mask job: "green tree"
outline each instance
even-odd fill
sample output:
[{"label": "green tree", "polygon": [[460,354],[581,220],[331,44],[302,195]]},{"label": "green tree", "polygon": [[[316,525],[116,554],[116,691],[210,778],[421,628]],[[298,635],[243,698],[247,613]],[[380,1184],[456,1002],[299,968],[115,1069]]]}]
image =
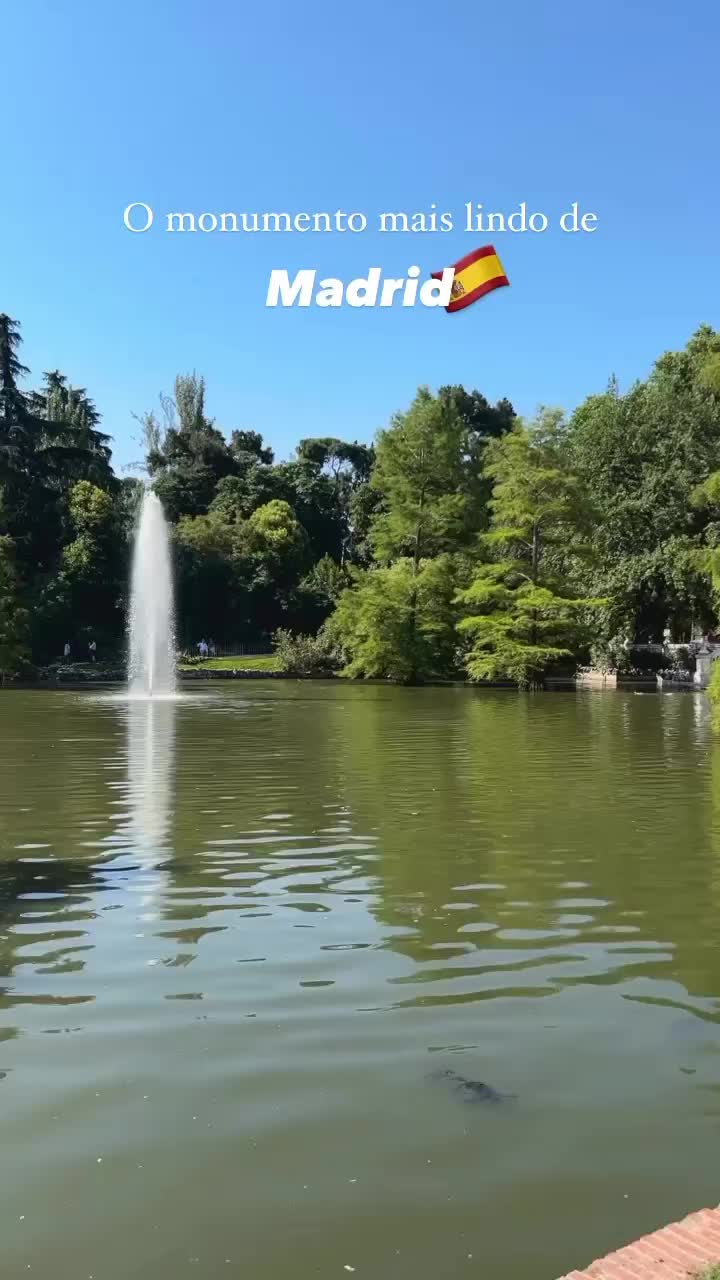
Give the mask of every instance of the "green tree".
[{"label": "green tree", "polygon": [[712,374],[720,356],[720,335],[705,325],[694,334],[683,351],[667,352],[656,361],[650,377],[622,395],[614,379],[604,394],[589,397],[573,415],[569,434],[573,468],[582,478],[597,510],[595,572],[586,584],[591,590],[613,597],[612,625],[626,627],[637,640],[660,639],[668,619],[677,634],[689,637],[693,623],[706,623],[712,606],[708,579],[699,574],[692,552],[703,540],[708,513],[691,500],[694,492],[720,464],[720,398]]},{"label": "green tree", "polygon": [[340,596],[336,609],[325,628],[344,661],[342,674],[349,677],[386,678],[408,684],[430,679],[445,678],[457,670],[458,644],[455,627],[459,615],[455,600],[462,576],[460,563],[450,555],[445,554],[418,564],[408,558],[401,558],[389,566],[363,571],[355,571],[355,583]]},{"label": "green tree", "polygon": [[372,486],[383,496],[384,508],[374,521],[370,538],[380,561],[387,563],[398,557],[410,557],[416,570],[421,560],[455,547],[464,527],[466,498],[463,492],[465,427],[452,402],[435,397],[428,388],[420,388],[409,410],[394,416],[389,427],[378,433]]},{"label": "green tree", "polygon": [[238,471],[242,473],[247,470],[249,466],[260,464],[270,466],[274,459],[273,449],[264,445],[262,434],[253,430],[232,430],[229,448]]},{"label": "green tree", "polygon": [[161,396],[165,424],[162,428],[153,414],[148,414],[141,420],[148,449],[147,466],[154,483],[154,487],[170,519],[174,522],[183,516],[205,514],[213,500],[218,482],[235,471],[235,464],[231,450],[223,434],[206,414],[205,405],[206,388],[204,379],[194,374],[176,377],[173,399]]},{"label": "green tree", "polygon": [[[84,480],[115,498],[122,491],[111,469],[108,437],[99,430],[100,415],[85,391],[71,386],[58,370],[46,375],[41,391],[24,392],[18,384],[29,372],[19,359],[20,327],[6,315],[0,318],[0,529],[14,540],[19,590],[31,616],[30,629],[33,656],[41,661],[55,653],[73,604],[66,575],[66,549],[77,538],[69,498],[75,484]],[[108,560],[103,564],[103,584],[108,587]],[[114,611],[114,626],[121,627],[120,610]],[[79,564],[80,548],[75,547],[76,568]],[[77,615],[77,626],[83,626],[86,620]]]},{"label": "green tree", "polygon": [[346,529],[343,511],[336,480],[317,463],[303,458],[299,458],[274,466],[270,473],[272,482],[276,487],[276,496],[290,505],[307,535],[310,561],[315,561],[327,554],[340,562],[343,557],[343,549]]},{"label": "green tree", "polygon": [[91,479],[107,488],[112,488],[114,479],[110,465],[109,438],[98,430],[99,414],[84,390],[69,388],[66,378],[57,371],[46,375],[43,391],[27,393],[20,390],[18,382],[30,372],[19,360],[20,326],[4,313],[0,318],[0,484],[3,490],[3,513],[11,532],[19,540],[24,559],[35,565],[42,565],[49,559],[46,544],[58,536],[58,522],[62,523],[63,503],[70,483],[79,479]]},{"label": "green tree", "polygon": [[[355,526],[358,558],[365,559],[364,546],[372,549],[380,564],[359,576],[354,587],[341,596],[332,622],[347,658],[346,672],[355,675],[384,675],[407,682],[445,675],[456,670],[458,645],[454,630],[458,610],[451,605],[463,556],[485,523],[487,487],[483,488],[482,460],[489,437],[502,435],[513,419],[512,406],[492,407],[478,392],[466,393],[462,387],[446,387],[437,395],[421,387],[408,411],[394,415],[389,427],[378,434],[371,481],[358,487],[348,508],[348,523]],[[341,453],[336,442],[312,442],[318,458]]]},{"label": "green tree", "polygon": [[309,566],[307,537],[289,503],[276,498],[256,509],[246,520],[229,501],[227,487],[223,496],[227,501],[215,501],[207,515],[181,518],[176,529],[181,627],[187,641],[200,634],[246,639],[268,636],[285,623],[303,626],[301,582]]},{"label": "green tree", "polygon": [[[299,462],[312,464],[321,472],[330,477],[332,483],[334,522],[340,535],[339,559],[341,564],[356,561],[361,555],[360,547],[367,531],[357,517],[362,513],[362,494],[367,494],[375,459],[375,448],[354,442],[350,443],[334,437],[304,438],[299,442],[297,453]],[[334,554],[335,547],[328,546],[326,553]]]},{"label": "green tree", "polygon": [[249,518],[244,529],[245,546],[255,558],[259,573],[269,579],[286,580],[296,574],[301,567],[306,556],[307,542],[305,532],[288,502],[275,499],[256,509]]},{"label": "green tree", "polygon": [[235,548],[237,531],[233,524],[223,519],[221,512],[211,511],[206,515],[182,517],[175,528],[177,598],[180,637],[188,647],[203,637],[243,637],[248,612],[248,585],[239,569]]},{"label": "green tree", "polygon": [[347,565],[340,565],[330,555],[325,555],[301,578],[292,596],[292,610],[297,619],[297,625],[302,631],[313,633],[319,629],[333,611],[340,597],[351,581],[351,573]]},{"label": "green tree", "polygon": [[0,536],[0,678],[3,683],[8,676],[15,675],[28,655],[27,642],[27,611],[20,603],[18,578],[15,567],[15,549],[12,540],[6,536]]},{"label": "green tree", "polygon": [[112,644],[122,630],[122,590],[127,568],[126,546],[119,534],[117,508],[112,495],[87,481],[79,481],[70,488],[69,511],[75,537],[63,548],[59,576],[68,585],[66,625],[74,636],[100,637],[102,648]]},{"label": "green tree", "polygon": [[43,388],[30,394],[29,403],[40,425],[39,448],[54,485],[64,490],[71,479],[86,479],[102,488],[110,490],[117,484],[111,466],[110,437],[99,429],[100,414],[84,388],[73,388],[61,371],[55,370],[44,375]]},{"label": "green tree", "polygon": [[92,539],[97,543],[103,536],[107,536],[111,530],[114,517],[114,507],[111,495],[88,481],[84,480],[76,483],[70,491],[69,506],[70,516],[77,536]]},{"label": "green tree", "polygon": [[549,666],[574,658],[589,638],[584,614],[605,602],[588,598],[574,598],[566,583],[572,566],[587,555],[588,504],[579,479],[568,470],[560,415],[545,411],[530,428],[517,424],[512,432],[488,445],[486,475],[492,483],[491,528],[481,541],[487,560],[478,567],[472,582],[457,598],[467,611],[457,629],[471,641],[465,664],[470,677],[477,680],[510,678],[522,687],[539,683]]},{"label": "green tree", "polygon": [[486,447],[490,440],[500,438],[511,430],[516,419],[515,411],[509,400],[503,399],[492,405],[478,390],[468,391],[461,385],[442,386],[438,392],[438,399],[449,406],[461,418],[465,433],[463,446],[464,460],[462,490],[466,497],[466,534],[470,535],[485,527],[490,490],[490,486],[484,469]]},{"label": "green tree", "polygon": [[0,313],[0,421],[3,433],[2,443],[5,450],[11,446],[10,433],[21,425],[23,418],[27,411],[27,396],[18,389],[18,382],[29,373],[29,369],[20,361],[18,352],[22,341],[19,323],[5,313]]},{"label": "green tree", "polygon": [[516,413],[510,401],[503,398],[493,406],[477,389],[469,392],[461,385],[447,385],[440,387],[438,394],[439,399],[450,404],[462,419],[472,446],[472,440],[481,443],[502,436],[512,429],[516,418]]},{"label": "green tree", "polygon": [[326,555],[316,563],[302,581],[301,587],[316,598],[319,605],[329,610],[349,584],[347,574],[339,564],[330,557]]},{"label": "green tree", "polygon": [[22,341],[19,324],[4,312],[0,317],[0,513],[6,531],[17,540],[25,537],[33,516],[33,504],[34,454],[39,428],[31,413],[28,395],[19,388],[18,384],[30,371],[20,360],[19,351]]}]

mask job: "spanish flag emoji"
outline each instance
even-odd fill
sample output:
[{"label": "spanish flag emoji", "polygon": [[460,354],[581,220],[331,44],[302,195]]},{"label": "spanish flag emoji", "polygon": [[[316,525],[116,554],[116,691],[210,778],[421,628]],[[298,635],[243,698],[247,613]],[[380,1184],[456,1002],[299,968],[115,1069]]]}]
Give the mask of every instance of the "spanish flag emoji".
[{"label": "spanish flag emoji", "polygon": [[[463,309],[497,288],[509,285],[509,281],[502,264],[493,246],[488,245],[470,253],[454,264],[454,277],[452,286],[450,303],[446,308],[447,312],[454,312]],[[433,279],[442,279],[442,272],[436,272],[431,274]]]}]

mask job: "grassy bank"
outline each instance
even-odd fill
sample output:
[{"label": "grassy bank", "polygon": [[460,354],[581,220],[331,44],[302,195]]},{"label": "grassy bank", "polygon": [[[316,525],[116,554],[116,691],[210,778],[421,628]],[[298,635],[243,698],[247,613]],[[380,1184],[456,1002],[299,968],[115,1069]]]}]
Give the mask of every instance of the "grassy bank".
[{"label": "grassy bank", "polygon": [[282,670],[279,659],[276,655],[264,655],[244,657],[239,656],[220,658],[211,658],[197,663],[178,663],[178,671],[194,671],[198,670],[209,671],[221,671],[244,670],[276,672]]}]

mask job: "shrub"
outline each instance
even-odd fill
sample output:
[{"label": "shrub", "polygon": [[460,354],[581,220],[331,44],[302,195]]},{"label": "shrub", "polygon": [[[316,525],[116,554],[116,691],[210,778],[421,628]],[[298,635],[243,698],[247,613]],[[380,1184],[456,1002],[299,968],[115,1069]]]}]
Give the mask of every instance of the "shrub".
[{"label": "shrub", "polygon": [[316,636],[304,634],[296,634],[284,629],[278,629],[273,638],[275,652],[280,662],[282,670],[296,675],[326,674],[336,669],[338,664],[331,641],[322,628]]},{"label": "shrub", "polygon": [[189,651],[182,651],[177,656],[177,662],[183,666],[201,666],[201,659],[197,653]]},{"label": "shrub", "polygon": [[603,634],[600,627],[601,634],[597,635],[590,649],[590,662],[592,667],[599,670],[614,671],[623,674],[630,664],[628,652],[629,638],[626,630],[621,630],[608,636]]},{"label": "shrub", "polygon": [[716,728],[720,726],[720,659],[712,663],[710,679],[708,686],[708,694],[713,707],[714,717]]}]

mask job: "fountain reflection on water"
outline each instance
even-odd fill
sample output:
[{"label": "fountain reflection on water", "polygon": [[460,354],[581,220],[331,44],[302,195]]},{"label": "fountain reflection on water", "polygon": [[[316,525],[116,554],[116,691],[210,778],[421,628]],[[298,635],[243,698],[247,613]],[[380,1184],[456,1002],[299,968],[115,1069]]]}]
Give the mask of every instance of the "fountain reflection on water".
[{"label": "fountain reflection on water", "polygon": [[175,718],[177,709],[174,698],[142,700],[131,698],[126,706],[127,724],[127,810],[124,829],[128,855],[141,857],[144,863],[164,857],[171,851],[170,835],[172,818],[175,745]]},{"label": "fountain reflection on water", "polygon": [[128,681],[130,694],[135,697],[167,697],[175,694],[175,662],[173,585],[168,528],[160,499],[148,488],[144,493],[134,547],[131,580],[131,601],[129,621],[129,656]]}]

